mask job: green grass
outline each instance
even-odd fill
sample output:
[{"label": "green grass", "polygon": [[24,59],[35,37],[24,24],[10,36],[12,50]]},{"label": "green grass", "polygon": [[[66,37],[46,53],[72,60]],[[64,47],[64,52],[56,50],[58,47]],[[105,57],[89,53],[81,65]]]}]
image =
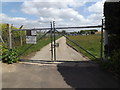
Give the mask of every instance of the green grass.
[{"label": "green grass", "polygon": [[[20,56],[25,56],[33,52],[39,51],[39,50],[45,46],[50,43],[50,37],[47,36],[43,38],[37,42],[37,44],[32,45],[31,48],[30,47],[27,51],[26,48],[27,48],[32,44],[26,44],[22,46],[20,46],[16,48],[18,52],[18,55],[24,52],[24,54]],[[60,38],[60,36],[57,36],[56,39]],[[25,52],[25,50],[26,50],[26,51]]]},{"label": "green grass", "polygon": [[[100,34],[96,34],[94,35],[90,35],[84,36],[80,35],[76,36],[68,36],[68,38],[69,38],[78,44],[85,49],[98,58],[100,58],[100,40],[101,38]],[[93,57],[81,49],[77,46],[71,42],[67,40],[67,44],[68,43],[78,50],[78,51],[82,53],[86,56],[91,59],[93,59]]]}]

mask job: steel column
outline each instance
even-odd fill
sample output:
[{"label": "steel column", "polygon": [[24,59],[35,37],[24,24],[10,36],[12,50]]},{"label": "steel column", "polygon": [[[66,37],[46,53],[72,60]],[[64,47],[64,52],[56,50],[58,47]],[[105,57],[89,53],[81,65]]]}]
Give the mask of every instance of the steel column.
[{"label": "steel column", "polygon": [[51,42],[51,61],[53,61],[53,47],[52,40],[53,42],[52,37],[52,28],[53,30],[52,26],[52,22],[50,22],[51,26],[50,34]]},{"label": "steel column", "polygon": [[54,35],[54,61],[56,61],[56,39],[55,30],[56,32],[55,27],[55,21],[53,21],[53,25]]},{"label": "steel column", "polygon": [[102,22],[101,33],[101,44],[100,53],[100,57],[102,61],[103,58],[103,28],[104,22],[103,24],[103,20],[102,18]]},{"label": "steel column", "polygon": [[104,60],[107,61],[108,59],[108,30],[105,30],[104,33]]}]

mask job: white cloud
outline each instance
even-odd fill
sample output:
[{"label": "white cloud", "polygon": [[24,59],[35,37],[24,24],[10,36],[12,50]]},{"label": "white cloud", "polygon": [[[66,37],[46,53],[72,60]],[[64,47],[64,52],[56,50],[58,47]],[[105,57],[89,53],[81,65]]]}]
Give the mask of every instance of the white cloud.
[{"label": "white cloud", "polygon": [[98,13],[99,14],[103,13],[103,9],[104,1],[106,0],[101,0],[103,1],[99,1],[92,5],[93,6],[88,7],[88,11],[91,12]]},{"label": "white cloud", "polygon": [[88,23],[92,22],[93,25],[97,25],[95,24],[100,25],[101,24],[102,16],[102,14],[98,14],[94,13],[96,14],[91,14],[90,17],[89,15],[87,19],[91,22]]},{"label": "white cloud", "polygon": [[[1,2],[20,2],[29,1],[33,1],[31,0],[1,0]],[[72,2],[73,0],[53,0],[49,0],[49,2]],[[93,2],[102,1],[100,0],[84,0],[84,1],[88,2]],[[48,2],[48,0],[34,0],[35,2],[39,2],[37,1],[42,2]],[[83,1],[83,0],[75,0],[73,1]],[[115,0],[113,1],[117,1],[119,0]],[[112,1],[113,0],[111,0],[111,1]]]},{"label": "white cloud", "polygon": [[[79,22],[79,24],[82,23],[80,24],[84,24],[85,20],[86,21],[84,17],[83,15],[82,17],[81,13],[80,15],[78,11],[74,10],[75,7],[79,7],[85,4],[85,2],[81,2],[78,0],[68,0],[65,2],[61,1],[57,2],[47,2],[50,0],[46,0],[42,2],[42,0],[37,0],[41,2],[36,2],[36,0],[31,1],[33,2],[24,2],[22,5],[22,11],[27,14],[39,16],[39,18],[40,16],[39,21],[44,22],[49,22],[54,20],[55,21],[59,23],[62,22],[66,23],[70,23],[72,17],[72,21],[75,22]],[[52,0],[55,1],[57,0]]]},{"label": "white cloud", "polygon": [[0,14],[0,16],[2,19],[1,18],[0,23],[7,23],[15,25],[16,27],[20,27],[18,26],[24,25],[24,27],[29,28],[39,27],[40,25],[43,26],[42,23],[38,22],[40,21],[34,20],[29,20],[25,18],[19,17],[10,17],[5,14],[1,13],[3,14]]},{"label": "white cloud", "polygon": [[37,20],[29,20],[25,18],[19,17],[10,17],[4,14],[1,14],[0,15],[2,15],[2,21],[5,22],[13,24],[20,26],[21,24],[28,28],[41,27],[48,26],[49,28],[50,24],[50,21],[56,21],[56,26],[74,26],[91,25],[96,25],[101,24],[100,22],[102,18],[102,5],[101,1],[96,2],[96,3],[89,7],[88,6],[88,11],[93,13],[85,18],[82,14],[81,15],[78,11],[77,12],[75,8],[77,8],[84,5],[87,0],[84,2],[80,0],[64,0],[65,2],[57,0],[52,0],[51,2],[48,0],[33,0],[31,1],[27,1],[23,2],[22,7],[21,5],[21,10],[25,13],[31,15],[39,17]]}]

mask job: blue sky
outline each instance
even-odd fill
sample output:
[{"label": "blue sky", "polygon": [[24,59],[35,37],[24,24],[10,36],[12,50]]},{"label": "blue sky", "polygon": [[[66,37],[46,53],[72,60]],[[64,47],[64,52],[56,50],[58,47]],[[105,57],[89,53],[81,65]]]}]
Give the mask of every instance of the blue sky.
[{"label": "blue sky", "polygon": [[[33,20],[38,18],[35,16],[26,14],[21,11],[21,6],[23,2],[3,2],[2,5],[2,13],[4,13],[11,17],[24,17],[29,19],[33,19]],[[79,12],[81,14],[85,16],[85,17],[91,14],[91,12],[89,12],[85,9],[88,7],[95,3],[96,2],[90,2],[86,3],[84,6],[77,8],[74,9]]]},{"label": "blue sky", "polygon": [[23,2],[3,2],[2,5],[2,13],[4,13],[9,16],[12,17],[23,17],[29,19],[33,19],[33,20],[38,18],[36,17],[35,16],[26,14],[21,11],[21,6]]},{"label": "blue sky", "polygon": [[[61,25],[75,26],[76,25],[89,25],[100,24],[100,20],[102,19],[102,6],[103,8],[101,1],[95,2],[80,2],[76,0],[72,0],[67,2],[61,2],[59,3],[55,1],[54,3],[50,3],[49,0],[47,1],[49,2],[36,2],[36,0],[31,0],[31,2],[24,1],[22,2],[2,2],[2,12],[0,14],[2,17],[2,23],[6,23],[15,24],[16,26],[20,26],[18,25],[22,24],[27,28],[35,27],[44,26],[45,23],[49,23],[49,22],[54,20],[56,21],[58,26]],[[39,0],[41,1],[43,0]]]}]

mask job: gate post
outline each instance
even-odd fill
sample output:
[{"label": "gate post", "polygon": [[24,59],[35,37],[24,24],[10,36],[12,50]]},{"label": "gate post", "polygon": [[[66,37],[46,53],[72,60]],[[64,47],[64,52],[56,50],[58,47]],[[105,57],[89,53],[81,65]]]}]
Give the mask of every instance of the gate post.
[{"label": "gate post", "polygon": [[51,42],[51,60],[53,60],[53,50],[52,37],[52,28],[53,30],[52,26],[52,22],[50,22],[51,26],[50,34]]},{"label": "gate post", "polygon": [[109,31],[105,30],[104,35],[104,60],[107,61],[108,59],[108,32]]},{"label": "gate post", "polygon": [[55,21],[53,21],[53,25],[54,33],[54,61],[56,61],[56,39],[55,36],[56,38],[55,31],[56,31],[55,28]]},{"label": "gate post", "polygon": [[102,22],[101,33],[101,44],[100,55],[100,59],[103,60],[103,28],[104,22],[103,24],[103,20],[102,18]]},{"label": "gate post", "polygon": [[7,24],[7,27],[8,31],[7,29],[8,35],[8,48],[12,49],[12,39],[11,32],[11,28],[10,24]]}]

